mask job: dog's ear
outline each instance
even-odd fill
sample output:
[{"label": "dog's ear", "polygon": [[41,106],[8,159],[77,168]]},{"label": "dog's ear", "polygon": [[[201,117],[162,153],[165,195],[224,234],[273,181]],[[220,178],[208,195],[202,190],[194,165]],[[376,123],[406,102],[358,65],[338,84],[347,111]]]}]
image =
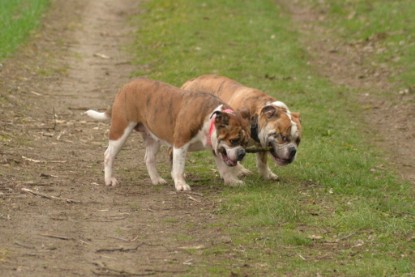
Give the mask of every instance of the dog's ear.
[{"label": "dog's ear", "polygon": [[301,123],[301,116],[299,112],[291,112],[291,114],[295,122],[297,122]]},{"label": "dog's ear", "polygon": [[224,127],[228,125],[229,123],[229,114],[225,112],[217,111],[214,112],[215,118],[215,125],[218,129],[220,127]]},{"label": "dog's ear", "polygon": [[248,109],[245,108],[237,110],[239,112],[243,119],[248,120],[250,120],[250,111]]},{"label": "dog's ear", "polygon": [[272,105],[267,105],[262,108],[260,113],[263,114],[269,119],[275,116],[277,117],[279,116],[279,112],[277,108]]}]

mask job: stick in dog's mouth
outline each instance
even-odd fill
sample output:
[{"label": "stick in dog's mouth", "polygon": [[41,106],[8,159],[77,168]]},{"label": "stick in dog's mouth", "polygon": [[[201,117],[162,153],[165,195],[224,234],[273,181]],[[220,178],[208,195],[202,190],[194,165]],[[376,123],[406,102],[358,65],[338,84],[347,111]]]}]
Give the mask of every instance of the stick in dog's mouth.
[{"label": "stick in dog's mouth", "polygon": [[248,147],[250,148],[246,148],[245,151],[247,153],[255,153],[273,151],[273,148],[271,147],[262,148],[254,147]]}]

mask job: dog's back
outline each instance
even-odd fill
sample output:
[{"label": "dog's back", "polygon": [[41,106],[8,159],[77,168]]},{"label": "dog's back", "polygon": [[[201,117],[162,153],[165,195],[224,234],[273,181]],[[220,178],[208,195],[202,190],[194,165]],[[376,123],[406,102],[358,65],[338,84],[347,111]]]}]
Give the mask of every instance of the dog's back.
[{"label": "dog's back", "polygon": [[227,77],[212,74],[210,75],[203,75],[194,79],[187,81],[181,88],[185,90],[194,91],[204,91],[217,96],[223,101],[235,109],[248,109],[251,115],[255,113],[259,105],[261,106],[266,103],[275,101],[275,99],[267,95],[263,92],[259,90],[245,86]]}]

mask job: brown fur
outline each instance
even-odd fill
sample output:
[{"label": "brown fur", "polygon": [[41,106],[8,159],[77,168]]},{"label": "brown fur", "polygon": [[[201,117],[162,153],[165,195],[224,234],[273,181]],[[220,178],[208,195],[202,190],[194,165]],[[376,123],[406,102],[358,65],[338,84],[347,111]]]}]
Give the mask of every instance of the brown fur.
[{"label": "brown fur", "polygon": [[[284,108],[267,106],[267,111],[262,110],[268,104],[277,101],[276,99],[257,89],[247,87],[233,80],[226,77],[214,75],[204,75],[186,82],[182,87],[182,89],[193,91],[205,91],[215,95],[235,109],[247,109],[252,117],[256,115],[258,116],[258,122],[259,126],[265,126],[266,123],[271,123],[274,129],[284,136],[289,138],[291,129],[291,122]],[[292,118],[299,128],[299,132],[301,132],[300,114],[295,112],[291,112]]]},{"label": "brown fur", "polygon": [[[132,122],[137,123],[136,130],[139,131],[146,129],[159,138],[177,148],[181,147],[192,139],[202,127],[207,117],[214,109],[220,105],[224,105],[225,109],[230,107],[218,98],[208,93],[192,92],[185,91],[170,85],[164,83],[143,78],[138,78],[123,86],[116,96],[111,111],[110,110],[112,121],[109,136],[110,140],[116,140],[121,137],[128,124]],[[228,120],[226,135],[227,140],[240,136],[241,124],[246,130],[248,123],[244,121],[238,112],[233,116],[223,113],[221,120]],[[216,120],[215,124],[220,134],[221,122]]]}]

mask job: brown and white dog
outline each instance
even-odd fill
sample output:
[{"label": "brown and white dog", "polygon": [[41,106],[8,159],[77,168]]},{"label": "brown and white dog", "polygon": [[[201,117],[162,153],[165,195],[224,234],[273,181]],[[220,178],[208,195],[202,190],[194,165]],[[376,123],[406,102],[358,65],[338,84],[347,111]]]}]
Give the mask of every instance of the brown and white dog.
[{"label": "brown and white dog", "polygon": [[153,184],[163,184],[167,182],[158,173],[155,165],[156,155],[160,147],[161,142],[165,142],[173,147],[173,165],[171,174],[177,191],[191,190],[184,178],[185,159],[187,151],[197,151],[205,149],[212,149],[215,156],[215,160],[220,174],[227,184],[241,183],[225,168],[236,166],[241,161],[245,154],[244,146],[249,142],[249,118],[247,112],[244,119],[241,113],[231,110],[229,106],[217,97],[207,93],[195,92],[188,92],[161,82],[142,78],[138,78],[123,86],[115,97],[112,108],[105,112],[98,112],[90,109],[85,114],[97,120],[111,120],[111,125],[109,133],[109,144],[104,156],[105,184],[115,186],[117,182],[112,173],[112,168],[115,157],[118,153],[130,134],[134,130],[141,132],[146,146],[145,159],[148,172]]},{"label": "brown and white dog", "polygon": [[[245,109],[249,110],[251,121],[251,142],[266,148],[271,147],[270,154],[278,165],[287,165],[294,161],[301,138],[302,127],[300,121],[300,113],[290,112],[286,104],[271,97],[259,90],[245,86],[233,80],[226,77],[214,75],[204,75],[186,82],[181,89],[192,91],[204,91],[215,95],[235,109]],[[257,155],[257,167],[261,176],[266,179],[277,180],[278,176],[273,173],[269,168],[267,164],[267,152],[259,152]],[[238,164],[238,169],[240,174],[246,174],[250,172],[246,169]]]}]

